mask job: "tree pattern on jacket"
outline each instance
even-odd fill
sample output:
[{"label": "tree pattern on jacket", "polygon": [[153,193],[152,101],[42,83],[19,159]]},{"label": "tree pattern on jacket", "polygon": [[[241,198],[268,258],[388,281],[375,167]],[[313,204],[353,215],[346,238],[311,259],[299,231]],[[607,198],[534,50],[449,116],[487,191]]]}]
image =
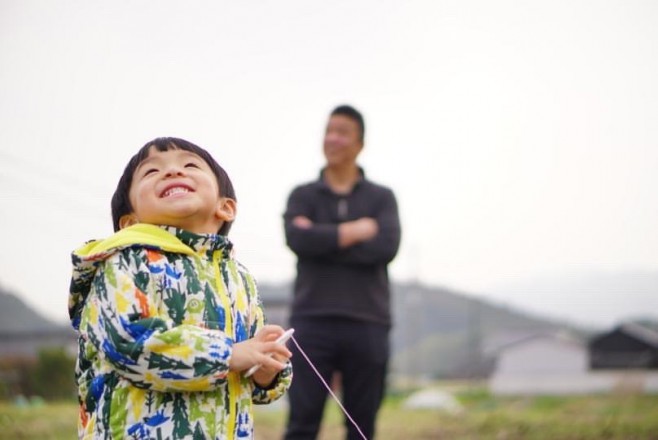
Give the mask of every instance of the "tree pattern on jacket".
[{"label": "tree pattern on jacket", "polygon": [[[253,434],[252,403],[268,403],[280,397],[290,385],[293,374],[289,365],[268,389],[260,388],[251,380],[228,369],[233,344],[251,338],[264,324],[264,314],[253,278],[246,269],[231,257],[231,243],[221,235],[200,235],[167,226],[136,225],[119,232],[105,242],[92,242],[72,254],[74,266],[69,303],[72,325],[79,331],[79,350],[76,374],[80,407],[79,438],[134,439],[177,439],[192,438],[215,439],[251,438]],[[109,244],[112,239],[122,244],[115,247]],[[169,233],[164,239],[161,230]]]}]

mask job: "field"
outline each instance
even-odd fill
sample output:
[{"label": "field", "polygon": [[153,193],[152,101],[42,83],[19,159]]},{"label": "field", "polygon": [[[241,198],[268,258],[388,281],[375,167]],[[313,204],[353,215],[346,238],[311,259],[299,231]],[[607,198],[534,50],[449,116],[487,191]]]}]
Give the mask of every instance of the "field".
[{"label": "field", "polygon": [[[463,389],[456,394],[464,409],[459,415],[452,415],[435,410],[408,410],[403,407],[404,394],[387,397],[381,412],[378,424],[378,440],[423,439],[492,439],[500,440],[519,439],[658,439],[658,395],[607,395],[580,397],[495,397],[480,389]],[[45,440],[69,440],[75,437],[76,406],[69,402],[28,405],[18,405],[0,402],[0,440],[36,439]],[[285,419],[285,409],[279,406],[274,408],[259,408],[256,413],[256,439],[263,440],[281,439]],[[338,407],[332,404],[328,408],[320,440],[343,439],[344,431]]]}]

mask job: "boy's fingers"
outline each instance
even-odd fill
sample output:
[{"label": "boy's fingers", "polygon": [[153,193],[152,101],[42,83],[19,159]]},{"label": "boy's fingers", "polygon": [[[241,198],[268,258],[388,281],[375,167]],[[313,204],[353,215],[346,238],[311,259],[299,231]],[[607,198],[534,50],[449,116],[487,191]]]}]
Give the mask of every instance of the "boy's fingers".
[{"label": "boy's fingers", "polygon": [[287,345],[284,343],[278,343],[275,341],[269,341],[264,344],[265,351],[280,351],[280,349],[284,349],[287,350]]},{"label": "boy's fingers", "polygon": [[260,329],[256,335],[257,338],[262,341],[273,341],[277,339],[280,335],[284,333],[283,328],[277,325],[266,325]]},{"label": "boy's fingers", "polygon": [[271,368],[279,371],[284,369],[286,365],[284,363],[280,362],[275,359],[271,357],[267,357],[267,360],[262,363],[263,366]]},{"label": "boy's fingers", "polygon": [[286,347],[279,344],[274,344],[264,350],[263,355],[268,359],[275,359],[281,362],[286,362],[293,354]]}]

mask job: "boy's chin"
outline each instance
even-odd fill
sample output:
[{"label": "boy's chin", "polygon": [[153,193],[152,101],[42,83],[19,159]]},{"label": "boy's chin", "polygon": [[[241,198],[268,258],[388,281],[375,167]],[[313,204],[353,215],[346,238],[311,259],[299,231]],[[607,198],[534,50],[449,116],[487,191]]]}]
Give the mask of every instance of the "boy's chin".
[{"label": "boy's chin", "polygon": [[161,225],[173,227],[197,234],[217,234],[222,224],[207,223],[209,224],[192,224],[184,222],[166,222]]}]

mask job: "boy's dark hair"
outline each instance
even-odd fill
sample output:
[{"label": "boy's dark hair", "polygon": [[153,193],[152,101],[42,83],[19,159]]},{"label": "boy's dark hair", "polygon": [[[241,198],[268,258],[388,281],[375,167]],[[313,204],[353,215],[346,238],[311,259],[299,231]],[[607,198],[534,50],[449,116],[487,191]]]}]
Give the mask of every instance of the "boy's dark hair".
[{"label": "boy's dark hair", "polygon": [[331,116],[342,115],[352,119],[357,123],[360,129],[360,139],[363,143],[365,135],[365,125],[363,117],[361,113],[353,107],[349,105],[340,105],[331,112]]},{"label": "boy's dark hair", "polygon": [[[161,137],[153,140],[145,144],[130,160],[126,166],[114,192],[111,202],[111,206],[113,225],[115,233],[120,229],[120,218],[133,212],[133,208],[130,202],[129,193],[132,183],[134,173],[137,168],[148,156],[151,146],[160,152],[179,149],[191,152],[202,158],[209,166],[213,172],[217,180],[219,188],[220,196],[230,198],[237,201],[234,189],[231,180],[226,172],[206,150],[192,143],[182,139],[170,137]],[[233,222],[224,222],[217,233],[223,235],[227,235]]]}]

